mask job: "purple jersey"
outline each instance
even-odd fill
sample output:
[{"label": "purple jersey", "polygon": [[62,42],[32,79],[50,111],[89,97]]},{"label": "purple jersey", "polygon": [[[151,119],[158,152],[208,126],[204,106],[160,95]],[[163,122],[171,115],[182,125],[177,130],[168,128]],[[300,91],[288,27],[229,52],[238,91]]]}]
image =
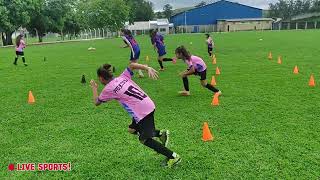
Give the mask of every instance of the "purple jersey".
[{"label": "purple jersey", "polygon": [[20,40],[19,46],[16,46],[16,51],[19,52],[23,52],[23,50],[26,46],[24,41],[22,40]]},{"label": "purple jersey", "polygon": [[155,46],[159,49],[161,49],[165,47],[164,41],[164,38],[160,33],[156,33],[155,37],[153,38],[151,38],[151,43],[157,45]]},{"label": "purple jersey", "polygon": [[134,57],[136,53],[140,52],[140,48],[138,44],[134,38],[134,37],[126,35],[122,36],[123,39],[126,44],[131,48],[131,51],[133,55]]},{"label": "purple jersey", "polygon": [[120,76],[114,79],[106,85],[98,98],[98,102],[106,102],[114,99],[118,101],[125,109],[134,119],[137,123],[149,114],[155,110],[155,106],[153,102],[145,92],[132,80],[133,73],[128,67]]},{"label": "purple jersey", "polygon": [[196,72],[202,72],[207,69],[207,67],[204,61],[199,57],[195,56],[191,56],[191,58],[190,59],[185,61],[188,66],[189,70],[190,69],[193,67],[195,68]]}]

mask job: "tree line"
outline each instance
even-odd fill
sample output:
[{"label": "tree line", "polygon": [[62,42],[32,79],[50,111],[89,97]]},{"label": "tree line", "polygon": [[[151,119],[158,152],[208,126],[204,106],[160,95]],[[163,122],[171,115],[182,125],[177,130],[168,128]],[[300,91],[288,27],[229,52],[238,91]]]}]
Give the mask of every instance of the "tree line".
[{"label": "tree line", "polygon": [[269,15],[267,16],[274,18],[281,18],[287,20],[289,20],[294,16],[302,14],[316,12],[320,12],[320,0],[279,0],[278,2],[269,4]]},{"label": "tree line", "polygon": [[147,21],[154,18],[153,5],[152,3],[146,0],[0,0],[0,31],[3,43],[3,45],[12,45],[12,34],[21,27],[27,28],[30,33],[39,37],[39,42],[41,42],[46,32],[58,33],[62,35],[67,33],[70,34],[79,34],[81,29],[94,28],[106,28],[112,31],[116,31],[123,27],[126,22],[143,21]]}]

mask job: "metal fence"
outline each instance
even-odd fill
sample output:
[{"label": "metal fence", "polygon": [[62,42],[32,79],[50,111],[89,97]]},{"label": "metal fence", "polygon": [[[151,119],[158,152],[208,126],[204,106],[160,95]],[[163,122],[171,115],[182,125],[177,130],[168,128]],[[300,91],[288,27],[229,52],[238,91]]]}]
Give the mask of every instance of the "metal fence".
[{"label": "metal fence", "polygon": [[[91,29],[85,29],[81,31],[77,34],[75,33],[59,33],[61,34],[56,33],[52,33],[50,32],[44,33],[44,35],[42,38],[43,43],[50,42],[72,41],[79,40],[87,40],[102,39],[118,37],[120,35],[119,32],[113,32],[107,29],[101,28],[93,28]],[[37,35],[33,35],[27,31],[24,31],[18,30],[12,34],[12,38],[14,42],[14,40],[19,34],[23,33],[25,36],[25,40],[28,44],[37,43],[39,42],[39,38]],[[0,46],[2,46],[2,40],[0,35]]]},{"label": "metal fence", "polygon": [[273,23],[273,30],[299,30],[316,29],[320,29],[320,21],[307,21],[303,22],[279,22]]}]

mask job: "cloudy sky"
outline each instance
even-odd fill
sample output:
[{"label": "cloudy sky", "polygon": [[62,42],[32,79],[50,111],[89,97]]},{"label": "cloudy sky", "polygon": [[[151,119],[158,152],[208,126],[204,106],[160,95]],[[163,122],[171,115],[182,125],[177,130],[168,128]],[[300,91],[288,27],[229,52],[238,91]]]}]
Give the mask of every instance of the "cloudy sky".
[{"label": "cloudy sky", "polygon": [[[194,6],[195,5],[202,1],[203,0],[149,0],[149,1],[153,2],[155,11],[161,10],[165,4],[171,4],[174,8],[174,9],[178,8]],[[235,2],[236,2],[247,5],[264,9],[266,9],[268,8],[268,4],[271,3],[277,2],[279,0],[229,0]],[[204,0],[207,2],[211,2],[214,0]]]}]

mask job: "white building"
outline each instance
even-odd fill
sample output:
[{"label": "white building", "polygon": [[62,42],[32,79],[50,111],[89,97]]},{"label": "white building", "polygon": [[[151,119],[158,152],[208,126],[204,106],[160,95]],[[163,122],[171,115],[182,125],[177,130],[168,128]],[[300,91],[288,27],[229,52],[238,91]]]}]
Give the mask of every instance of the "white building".
[{"label": "white building", "polygon": [[152,29],[157,29],[159,33],[166,34],[173,33],[173,28],[174,26],[171,22],[170,24],[168,19],[158,19],[154,21],[145,21],[135,22],[132,24],[126,23],[125,28],[130,30],[133,34],[138,35],[142,34],[146,34]]}]

